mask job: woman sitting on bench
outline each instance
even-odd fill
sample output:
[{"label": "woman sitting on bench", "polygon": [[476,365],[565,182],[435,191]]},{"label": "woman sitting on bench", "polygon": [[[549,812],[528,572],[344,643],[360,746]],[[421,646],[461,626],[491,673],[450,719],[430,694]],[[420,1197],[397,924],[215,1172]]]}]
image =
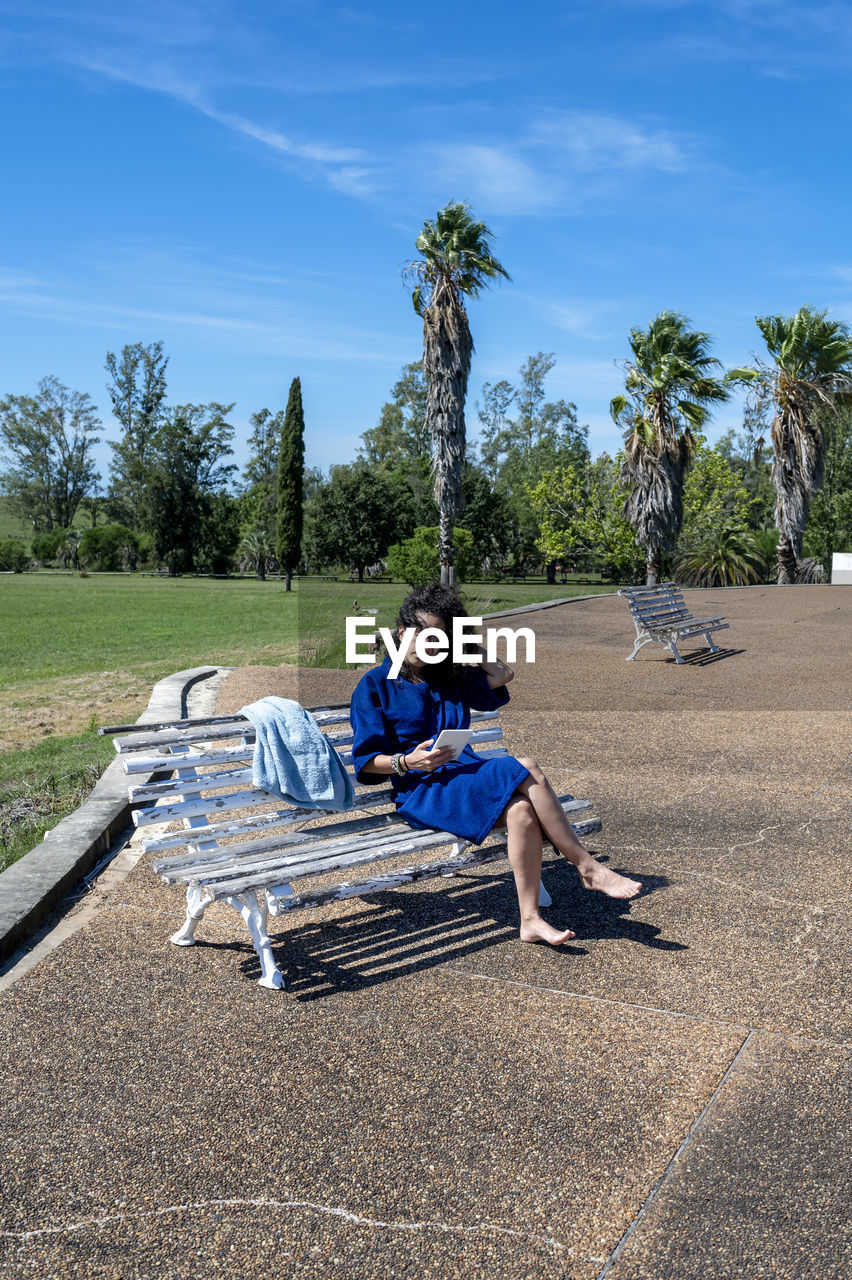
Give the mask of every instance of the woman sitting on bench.
[{"label": "woman sitting on bench", "polygon": [[443,729],[468,728],[471,708],[492,711],[510,701],[506,686],[515,672],[500,660],[473,665],[453,664],[449,651],[438,663],[424,663],[415,653],[416,634],[430,627],[451,635],[453,618],[467,616],[456,591],[434,583],[411,591],[401,606],[395,627],[400,640],[408,628],[415,629],[397,678],[389,678],[390,656],[367,670],[353,693],[349,712],[354,735],[352,755],[358,782],[377,785],[391,774],[395,807],[411,826],[443,830],[478,845],[496,828],[507,828],[508,858],[514,875],[520,911],[520,937],[524,942],[560,945],[576,935],[569,929],[558,930],[543,920],[538,909],[543,833],[577,870],[584,886],[615,898],[633,898],[642,885],[602,866],[580,845],[550,783],[533,757],[479,756],[468,745],[454,760],[452,748],[429,749],[433,740]]}]

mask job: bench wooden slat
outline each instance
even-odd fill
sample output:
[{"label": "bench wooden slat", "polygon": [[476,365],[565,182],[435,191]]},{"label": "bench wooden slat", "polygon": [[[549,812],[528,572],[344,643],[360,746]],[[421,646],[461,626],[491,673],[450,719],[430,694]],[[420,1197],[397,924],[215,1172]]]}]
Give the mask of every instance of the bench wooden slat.
[{"label": "bench wooden slat", "polygon": [[[187,845],[189,841],[215,840],[253,831],[291,825],[322,816],[317,810],[300,807],[292,807],[271,812],[249,815],[216,823],[203,824],[157,835],[141,834],[140,843],[144,853],[158,852]],[[352,812],[365,810],[392,803],[392,794],[389,787],[360,796]]]},{"label": "bench wooden slat", "polygon": [[721,625],[726,626],[730,624],[721,623],[721,619],[702,619],[689,616],[679,621],[678,620],[647,625],[643,628],[648,631],[678,631],[682,632],[684,628],[707,629]]},{"label": "bench wooden slat", "polygon": [[[402,820],[396,812],[370,815],[359,819],[353,819],[349,810],[345,821],[305,832],[281,833],[263,836],[237,844],[219,844],[213,848],[204,848],[204,839],[196,840],[194,831],[188,832],[191,852],[161,859],[152,863],[152,871],[170,883],[204,874],[207,869],[233,862],[245,854],[270,852],[291,847],[304,847],[311,843],[320,843],[318,837],[325,835],[330,840],[342,832],[351,832],[354,836],[364,831],[377,830]],[[241,831],[234,834],[245,834]]]},{"label": "bench wooden slat", "polygon": [[[360,837],[392,826],[404,827],[409,836],[412,832],[405,822],[404,816],[395,812],[336,823],[310,831],[281,836],[265,837],[234,845],[221,845],[212,851],[197,847],[194,837],[190,842],[191,854],[161,860],[153,864],[152,869],[170,884],[176,881],[203,880],[209,873],[228,868],[250,869],[253,864],[245,860],[256,858],[268,861],[275,857],[287,858],[290,848],[297,848],[297,860],[303,860],[308,852],[313,857],[326,858],[346,849],[350,842],[353,849],[360,846]],[[591,802],[565,795],[559,799],[566,814],[585,812],[592,807]],[[444,833],[448,839],[456,839]]]},{"label": "bench wooden slat", "polygon": [[195,768],[200,768],[232,763],[240,763],[253,760],[253,743],[231,748],[224,748],[185,755],[164,754],[152,756],[125,755],[122,761],[124,771],[128,776],[138,773],[144,773],[172,771],[177,767],[175,762],[181,760]]},{"label": "bench wooden slat", "polygon": [[333,860],[315,856],[313,860],[295,855],[289,858],[269,859],[248,865],[245,869],[232,867],[205,874],[199,881],[204,888],[215,892],[218,897],[239,893],[248,888],[257,889],[305,878],[352,866],[381,861],[454,842],[456,838],[445,832],[423,831],[414,832],[409,828],[381,838],[367,836],[361,841],[353,841],[351,846],[337,850]]},{"label": "bench wooden slat", "polygon": [[258,889],[281,884],[282,880],[290,881],[321,875],[329,871],[400,857],[410,852],[421,851],[447,844],[458,843],[458,838],[450,833],[429,829],[415,833],[410,830],[406,833],[373,842],[366,840],[360,847],[354,846],[350,852],[338,854],[332,867],[325,859],[282,861],[281,865],[271,865],[267,871],[260,867],[252,870],[205,876],[201,883],[205,889],[215,891],[217,897],[238,894],[249,888]]},{"label": "bench wooden slat", "polygon": [[[369,881],[344,883],[328,889],[323,889],[302,895],[288,895],[280,898],[275,906],[270,906],[270,914],[282,915],[290,911],[322,906],[333,901],[344,900],[351,897],[365,897],[426,878],[434,878],[505,857],[506,845],[503,840],[500,844],[478,848],[474,852],[455,855],[426,865],[403,868],[377,876]],[[578,839],[601,830],[602,825],[599,819],[591,819],[573,825]]]}]

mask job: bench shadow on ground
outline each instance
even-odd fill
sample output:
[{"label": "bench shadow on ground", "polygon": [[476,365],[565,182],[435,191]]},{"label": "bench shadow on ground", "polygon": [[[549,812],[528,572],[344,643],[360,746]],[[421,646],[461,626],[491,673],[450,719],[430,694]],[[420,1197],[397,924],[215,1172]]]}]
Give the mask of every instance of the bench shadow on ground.
[{"label": "bench shadow on ground", "polygon": [[[484,875],[460,875],[443,881],[441,891],[388,890],[361,901],[367,908],[338,918],[297,925],[284,937],[272,935],[273,953],[285,977],[288,993],[305,1002],[343,991],[363,990],[405,976],[447,966],[501,943],[519,943],[517,901],[510,871]],[[564,919],[577,934],[562,950],[571,955],[587,955],[587,947],[605,939],[622,939],[659,950],[685,950],[686,944],[660,937],[660,928],[629,918],[630,903],[586,892],[568,864],[545,863],[545,879],[554,904],[544,915],[556,923]],[[245,978],[257,980],[261,972],[255,953],[247,942],[202,944],[244,954],[239,966]],[[633,902],[668,884],[667,877],[642,875],[643,891]]]},{"label": "bench shadow on ground", "polygon": [[[690,653],[682,653],[684,664],[695,666],[706,666],[723,660],[732,657],[744,654],[747,650],[740,648],[721,648],[715,653],[705,649]],[[676,665],[675,659],[671,657],[666,660]]]}]

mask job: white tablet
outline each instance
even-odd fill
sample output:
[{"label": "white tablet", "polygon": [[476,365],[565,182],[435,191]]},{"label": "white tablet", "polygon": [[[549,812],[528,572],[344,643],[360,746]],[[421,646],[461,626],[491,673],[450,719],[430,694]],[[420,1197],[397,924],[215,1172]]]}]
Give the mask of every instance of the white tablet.
[{"label": "white tablet", "polygon": [[443,747],[452,747],[454,751],[453,759],[458,757],[470,740],[472,733],[472,729],[445,729],[439,733],[432,746],[431,750]]}]

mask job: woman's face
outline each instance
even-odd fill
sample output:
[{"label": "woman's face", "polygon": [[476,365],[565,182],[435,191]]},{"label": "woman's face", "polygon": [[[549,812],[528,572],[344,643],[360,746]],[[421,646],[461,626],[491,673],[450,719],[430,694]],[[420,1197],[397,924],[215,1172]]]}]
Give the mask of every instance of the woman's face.
[{"label": "woman's face", "polygon": [[[437,628],[445,631],[445,622],[437,615],[424,612],[417,612],[418,626],[417,630],[411,638],[405,658],[411,670],[419,672],[429,665],[421,661],[415,651],[415,645],[419,632],[428,628]],[[430,641],[425,644],[426,651],[435,653],[439,652],[438,646]],[[405,628],[398,627],[398,638],[402,638]]]}]

